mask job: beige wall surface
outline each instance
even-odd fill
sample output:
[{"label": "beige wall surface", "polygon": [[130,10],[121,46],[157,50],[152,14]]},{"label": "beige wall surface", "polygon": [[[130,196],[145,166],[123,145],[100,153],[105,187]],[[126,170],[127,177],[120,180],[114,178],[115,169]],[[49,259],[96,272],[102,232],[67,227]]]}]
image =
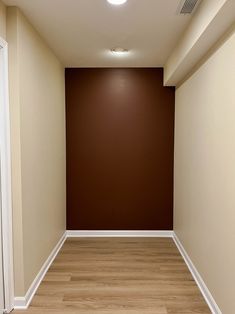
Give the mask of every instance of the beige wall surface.
[{"label": "beige wall surface", "polygon": [[[12,140],[12,150],[16,152],[18,158],[13,159],[13,201],[15,273],[21,271],[23,277],[16,276],[15,288],[17,296],[24,296],[33,280],[65,230],[65,107],[64,84],[64,69],[60,62],[17,8],[11,7],[8,11],[8,32],[10,67],[10,96]],[[23,251],[23,257],[19,256]],[[15,173],[19,175],[14,177]]]},{"label": "beige wall surface", "polygon": [[186,81],[176,92],[175,148],[175,173],[174,228],[176,233],[211,292],[223,314],[233,314],[235,307],[234,289],[235,275],[234,269],[235,261],[235,148],[235,64],[234,60],[235,52],[235,32],[230,37],[191,78]]},{"label": "beige wall surface", "polygon": [[6,8],[4,4],[3,4],[1,0],[0,1],[0,37],[3,37],[1,38],[6,39]]},{"label": "beige wall surface", "polygon": [[24,285],[23,246],[22,211],[22,192],[21,169],[21,144],[20,121],[20,110],[19,87],[19,76],[18,31],[18,26],[17,22],[18,16],[18,11],[13,8],[7,8],[7,38],[9,50],[9,90],[10,104],[11,148],[12,178],[12,186],[13,218],[13,229],[14,249],[13,247],[14,255],[14,269],[15,291],[16,295],[24,295]]}]

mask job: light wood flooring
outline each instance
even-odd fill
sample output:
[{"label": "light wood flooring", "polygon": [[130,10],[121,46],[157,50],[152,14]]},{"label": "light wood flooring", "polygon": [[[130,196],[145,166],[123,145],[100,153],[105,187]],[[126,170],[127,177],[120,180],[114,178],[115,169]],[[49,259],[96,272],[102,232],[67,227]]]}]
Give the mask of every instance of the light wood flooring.
[{"label": "light wood flooring", "polygon": [[13,314],[63,314],[147,314],[174,314],[211,313],[172,239],[168,238],[73,238],[67,239],[40,286],[28,310],[24,311],[14,311]]}]

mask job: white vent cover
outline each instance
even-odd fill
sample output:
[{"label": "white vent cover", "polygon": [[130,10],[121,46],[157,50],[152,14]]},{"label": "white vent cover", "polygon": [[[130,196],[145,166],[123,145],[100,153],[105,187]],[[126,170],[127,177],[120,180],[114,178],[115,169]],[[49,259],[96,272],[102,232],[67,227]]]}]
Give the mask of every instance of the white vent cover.
[{"label": "white vent cover", "polygon": [[200,1],[201,0],[183,0],[182,2],[179,10],[179,14],[192,14],[193,12],[196,8]]}]

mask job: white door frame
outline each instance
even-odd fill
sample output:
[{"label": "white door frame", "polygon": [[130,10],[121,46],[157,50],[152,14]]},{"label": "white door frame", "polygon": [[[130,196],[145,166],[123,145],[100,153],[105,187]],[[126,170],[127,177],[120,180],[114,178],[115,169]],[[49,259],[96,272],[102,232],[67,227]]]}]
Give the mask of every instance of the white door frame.
[{"label": "white door frame", "polygon": [[10,312],[14,307],[14,287],[13,264],[13,248],[12,215],[12,202],[11,179],[11,162],[10,139],[10,125],[9,102],[8,68],[8,47],[7,42],[0,37],[0,56],[1,60],[0,75],[0,142],[1,162],[0,160],[1,173],[2,213],[2,235],[3,243],[2,247],[3,251],[3,272],[4,286],[5,308],[6,312]]}]

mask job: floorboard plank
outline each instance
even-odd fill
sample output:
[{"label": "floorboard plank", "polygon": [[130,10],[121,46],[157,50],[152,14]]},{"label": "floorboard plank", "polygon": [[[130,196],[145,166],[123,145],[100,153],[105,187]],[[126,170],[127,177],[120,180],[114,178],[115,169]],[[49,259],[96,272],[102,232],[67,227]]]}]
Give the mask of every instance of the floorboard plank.
[{"label": "floorboard plank", "polygon": [[28,310],[22,311],[14,311],[14,313],[27,314],[78,314],[166,314],[204,314],[211,313],[172,239],[168,238],[71,238],[66,241],[58,255],[48,271],[35,296]]}]

